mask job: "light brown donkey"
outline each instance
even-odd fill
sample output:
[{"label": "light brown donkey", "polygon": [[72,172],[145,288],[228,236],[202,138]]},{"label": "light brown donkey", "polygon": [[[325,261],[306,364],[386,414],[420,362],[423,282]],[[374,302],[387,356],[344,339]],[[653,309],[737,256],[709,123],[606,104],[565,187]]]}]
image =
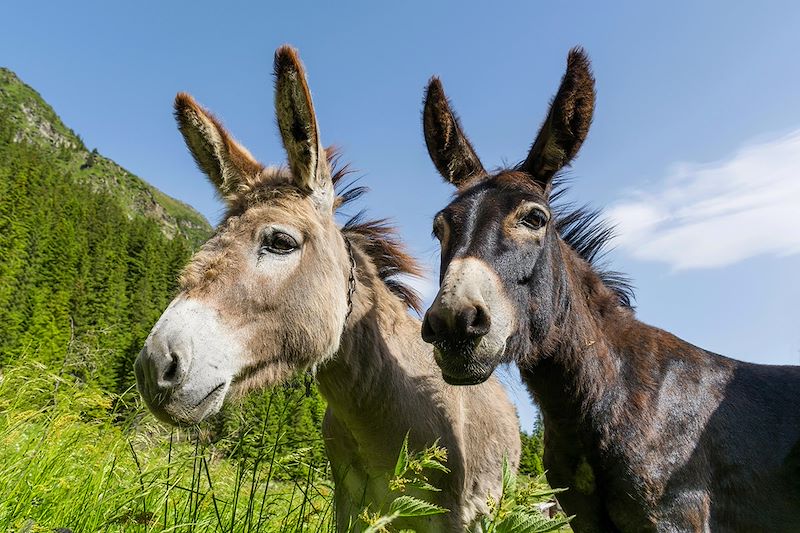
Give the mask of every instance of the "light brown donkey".
[{"label": "light brown donkey", "polygon": [[181,290],[154,327],[134,367],[140,392],[155,415],[168,423],[195,423],[217,412],[225,398],[275,384],[315,365],[320,390],[329,404],[323,429],[334,474],[337,530],[349,529],[365,506],[387,503],[387,483],[406,432],[411,446],[420,449],[438,439],[447,449],[450,472],[430,481],[444,490],[435,494],[436,502],[451,512],[399,525],[426,532],[466,530],[486,508],[487,495],[500,496],[503,455],[516,467],[520,449],[517,417],[500,384],[494,380],[466,389],[446,385],[428,347],[419,337],[420,324],[407,310],[418,305],[417,295],[391,276],[402,273],[416,274],[420,271],[384,223],[354,221],[340,228],[333,217],[344,197],[336,197],[331,166],[321,144],[313,106],[300,61],[292,48],[282,47],[275,55],[277,120],[289,161],[289,169],[264,167],[227,134],[219,122],[184,93],[176,98],[176,118],[189,148],[201,169],[207,174],[228,206],[227,215],[215,234],[194,257],[181,277]]}]

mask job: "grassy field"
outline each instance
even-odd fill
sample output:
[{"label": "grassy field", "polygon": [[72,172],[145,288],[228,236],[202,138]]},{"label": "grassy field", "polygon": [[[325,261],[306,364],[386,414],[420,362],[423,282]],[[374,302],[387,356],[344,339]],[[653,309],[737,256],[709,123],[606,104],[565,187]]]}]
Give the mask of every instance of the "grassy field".
[{"label": "grassy field", "polygon": [[[66,370],[56,373],[34,361],[22,361],[0,373],[0,531],[49,532],[92,532],[210,531],[235,532],[333,531],[332,487],[327,468],[305,467],[306,477],[287,481],[305,459],[305,448],[283,456],[276,454],[268,436],[261,436],[264,443],[257,456],[233,460],[216,445],[208,442],[207,429],[170,430],[155,421],[139,403],[138,394],[116,396],[88,387]],[[493,504],[497,512],[485,522],[488,531],[553,531],[564,525],[564,520],[549,521],[523,510],[553,495],[542,480],[528,480],[518,488],[514,476],[508,476],[505,500]],[[397,478],[417,477],[423,468],[416,466],[447,453],[438,447],[399,459]],[[387,510],[373,509],[364,518],[373,525],[370,531],[390,531],[393,508]],[[530,527],[509,529],[512,521],[518,522],[527,515]],[[439,512],[435,509],[412,503],[417,512]],[[416,482],[407,478],[400,485]]]},{"label": "grassy field", "polygon": [[5,370],[0,381],[0,517],[1,531],[50,531],[66,527],[74,532],[95,531],[330,531],[332,514],[332,489],[325,470],[310,469],[308,478],[291,482],[273,480],[278,472],[294,462],[303,462],[303,449],[288,457],[274,457],[267,443],[261,455],[251,460],[233,461],[220,457],[213,446],[203,444],[203,431],[166,430],[138,406],[126,405],[127,420],[113,422],[114,404],[121,411],[120,399],[83,386],[74,379],[49,373],[40,365],[31,363]]}]

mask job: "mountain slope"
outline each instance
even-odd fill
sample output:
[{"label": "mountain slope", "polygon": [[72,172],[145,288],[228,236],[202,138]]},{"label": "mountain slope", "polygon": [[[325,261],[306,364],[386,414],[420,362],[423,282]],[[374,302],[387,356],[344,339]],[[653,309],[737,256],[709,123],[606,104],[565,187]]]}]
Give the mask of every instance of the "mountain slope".
[{"label": "mountain slope", "polygon": [[[104,410],[89,413],[76,401],[74,419],[107,421],[110,415],[125,425],[139,417],[133,363],[151,329],[178,290],[178,276],[194,250],[212,231],[205,219],[188,206],[170,198],[109,159],[87,149],[78,135],[66,126],[39,94],[9,71],[0,68],[0,380],[16,369],[67,378],[84,390],[98,390],[115,403]],[[308,479],[309,472],[326,464],[320,428],[326,405],[314,387],[298,379],[272,390],[252,395],[239,404],[226,407],[210,425],[219,450],[250,462],[263,455],[268,440],[282,471],[269,474],[275,479]],[[46,406],[55,403],[49,389],[41,390]],[[8,529],[2,526],[3,499],[0,493],[0,530]],[[281,458],[303,456],[288,463]]]},{"label": "mountain slope", "polygon": [[23,142],[45,151],[58,153],[57,161],[66,175],[96,191],[102,191],[114,197],[129,218],[139,215],[155,220],[169,239],[179,234],[188,239],[195,248],[211,234],[212,228],[202,215],[186,204],[170,197],[108,158],[87,149],[80,137],[63,123],[55,112],[34,89],[23,82],[11,70],[0,67],[0,113],[13,129],[13,142]]}]

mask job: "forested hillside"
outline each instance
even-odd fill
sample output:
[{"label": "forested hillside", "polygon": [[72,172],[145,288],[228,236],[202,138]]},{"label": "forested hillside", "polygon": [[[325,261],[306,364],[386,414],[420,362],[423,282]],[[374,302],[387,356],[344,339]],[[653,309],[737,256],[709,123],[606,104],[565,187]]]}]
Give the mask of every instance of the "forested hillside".
[{"label": "forested hillside", "polygon": [[[135,394],[132,365],[149,331],[174,294],[178,274],[194,250],[213,232],[208,222],[190,207],[169,197],[94,150],[87,149],[78,135],[66,127],[39,95],[7,69],[0,69],[0,368],[12,368],[18,360],[44,364],[49,371],[58,372],[65,368],[80,382],[115,395]],[[325,406],[314,387],[300,382],[246,400],[245,405],[227,409],[213,424],[212,438],[229,443],[228,450],[247,455],[264,430],[270,440],[278,436],[282,449],[310,448],[310,457],[318,464],[325,460],[319,430]]]},{"label": "forested hillside", "polygon": [[191,207],[166,195],[151,185],[97,152],[86,147],[80,137],[63,123],[55,112],[34,89],[25,84],[12,72],[0,66],[0,115],[9,128],[7,139],[15,143],[26,143],[42,152],[57,156],[49,163],[64,177],[87,186],[90,190],[107,193],[126,217],[142,216],[156,221],[164,234],[169,237],[180,235],[186,238],[195,246],[201,243],[211,234],[211,228],[206,220]]},{"label": "forested hillside", "polygon": [[127,202],[136,196],[133,191],[153,192],[153,188],[97,153],[87,151],[78,137],[63,125],[50,107],[6,69],[0,72],[0,280],[0,364],[7,365],[28,350],[36,353],[36,359],[51,366],[61,363],[68,349],[85,356],[90,380],[107,389],[119,391],[131,385],[131,363],[148,331],[168,302],[175,285],[176,276],[198,242],[211,234],[211,228],[200,215],[170,199],[182,212],[167,217],[152,216],[157,209],[143,209],[143,204],[159,205],[155,193]]},{"label": "forested hillside", "polygon": [[[174,295],[179,272],[194,250],[211,235],[212,229],[205,219],[190,207],[167,196],[96,151],[88,149],[78,135],[62,123],[52,108],[34,91],[9,70],[0,68],[0,372],[14,368],[18,361],[43,365],[42,372],[69,373],[70,379],[123,401],[113,402],[114,417],[126,418],[119,405],[134,405],[135,387],[132,365],[150,329]],[[280,456],[302,451],[302,459],[275,475],[279,477],[305,476],[308,465],[324,467],[325,457],[320,431],[325,405],[313,383],[301,378],[290,384],[246,398],[240,405],[228,406],[209,425],[207,434],[225,456],[256,457],[258,449],[268,445]],[[531,437],[524,436],[523,470],[534,475],[541,473],[541,436],[538,432]]]}]

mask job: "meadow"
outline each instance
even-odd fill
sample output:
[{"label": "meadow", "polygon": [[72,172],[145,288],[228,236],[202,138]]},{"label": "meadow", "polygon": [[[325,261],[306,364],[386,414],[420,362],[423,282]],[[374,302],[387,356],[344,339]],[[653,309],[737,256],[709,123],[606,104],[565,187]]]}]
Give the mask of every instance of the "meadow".
[{"label": "meadow", "polygon": [[[290,455],[275,456],[274,435],[265,435],[266,423],[257,429],[264,444],[257,456],[233,460],[221,457],[222,444],[208,442],[208,428],[167,429],[146,413],[135,395],[113,395],[82,383],[67,371],[59,376],[33,360],[4,371],[0,383],[0,511],[0,527],[4,531],[52,531],[61,528],[77,531],[330,531],[332,487],[327,480],[326,463],[317,467],[305,463],[308,449],[298,449]],[[305,478],[288,480],[299,465],[307,466]]]},{"label": "meadow", "polygon": [[[132,390],[117,396],[81,381],[76,370],[67,363],[56,373],[31,357],[22,357],[18,364],[4,369],[0,384],[0,531],[118,532],[129,531],[205,531],[238,532],[333,531],[333,492],[327,462],[314,463],[312,446],[298,447],[286,454],[280,444],[283,428],[269,429],[280,414],[267,409],[260,423],[231,442],[231,435],[215,440],[212,423],[196,428],[168,429],[151,417]],[[504,500],[494,503],[495,514],[486,521],[487,531],[554,531],[567,524],[563,516],[550,521],[538,512],[537,505],[550,499],[555,492],[546,487],[543,477],[517,479],[507,471]],[[400,493],[408,485],[424,485],[426,468],[446,468],[446,451],[435,446],[419,452],[400,450],[394,485]],[[391,518],[398,513],[433,513],[446,511],[408,497],[390,506],[365,508],[362,527],[369,531],[391,531]],[[258,444],[250,454],[235,453],[254,438]],[[298,394],[294,401],[303,402],[306,394]],[[279,391],[270,391],[264,396],[268,399]]]}]

